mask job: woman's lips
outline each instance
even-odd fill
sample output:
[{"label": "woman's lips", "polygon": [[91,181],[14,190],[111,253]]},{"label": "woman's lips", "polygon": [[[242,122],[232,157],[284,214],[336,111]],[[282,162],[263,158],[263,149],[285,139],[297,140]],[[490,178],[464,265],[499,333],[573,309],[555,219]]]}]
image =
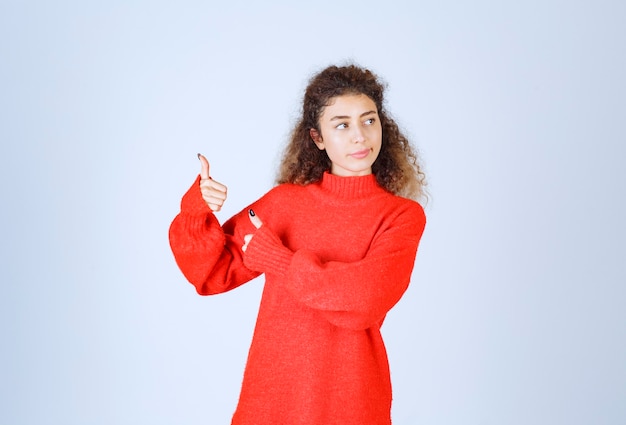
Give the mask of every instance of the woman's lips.
[{"label": "woman's lips", "polygon": [[370,152],[370,149],[364,149],[350,154],[350,156],[351,156],[357,159],[362,159],[368,156]]}]

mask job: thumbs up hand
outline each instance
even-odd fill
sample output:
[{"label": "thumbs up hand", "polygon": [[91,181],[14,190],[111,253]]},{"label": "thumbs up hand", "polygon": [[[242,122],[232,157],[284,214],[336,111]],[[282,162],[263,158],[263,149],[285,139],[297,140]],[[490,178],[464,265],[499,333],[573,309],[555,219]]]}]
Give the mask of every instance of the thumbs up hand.
[{"label": "thumbs up hand", "polygon": [[209,164],[206,158],[202,154],[197,154],[201,164],[200,179],[200,188],[202,197],[212,211],[215,212],[219,211],[227,198],[227,187],[211,178],[209,174]]}]

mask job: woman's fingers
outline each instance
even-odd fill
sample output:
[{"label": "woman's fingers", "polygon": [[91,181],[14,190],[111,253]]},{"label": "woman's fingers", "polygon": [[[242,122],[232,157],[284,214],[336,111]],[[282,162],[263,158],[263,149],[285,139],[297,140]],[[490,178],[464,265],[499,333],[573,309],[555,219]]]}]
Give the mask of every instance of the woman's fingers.
[{"label": "woman's fingers", "polygon": [[242,251],[245,252],[249,243],[251,240],[253,236],[252,234],[248,234],[244,236],[244,244],[242,247]]},{"label": "woman's fingers", "polygon": [[200,180],[200,189],[204,197],[210,197],[222,200],[222,201],[226,200],[227,196],[227,189],[225,186],[218,183],[213,180]]},{"label": "woman's fingers", "polygon": [[202,197],[212,211],[219,211],[227,198],[226,186],[221,185],[217,188],[210,184],[209,182],[214,182],[211,180],[204,182],[202,180],[200,184]]},{"label": "woman's fingers", "polygon": [[258,229],[262,226],[263,223],[262,222],[252,209],[248,209],[250,210],[248,211],[250,220],[254,226]]},{"label": "woman's fingers", "polygon": [[227,192],[227,187],[224,185],[210,178],[208,179],[202,179],[201,177],[200,183],[201,189],[204,189],[212,191],[216,193],[223,193],[225,198],[225,196]]}]

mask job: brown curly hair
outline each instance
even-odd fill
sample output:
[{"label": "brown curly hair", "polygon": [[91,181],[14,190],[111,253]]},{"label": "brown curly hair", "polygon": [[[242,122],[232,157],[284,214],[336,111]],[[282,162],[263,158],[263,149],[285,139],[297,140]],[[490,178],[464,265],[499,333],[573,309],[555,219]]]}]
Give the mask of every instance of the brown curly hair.
[{"label": "brown curly hair", "polygon": [[277,178],[277,183],[291,183],[305,185],[320,181],[324,172],[330,170],[331,162],[325,151],[317,148],[310,135],[310,128],[320,132],[319,119],[326,106],[330,105],[335,97],[345,95],[363,94],[369,97],[376,105],[382,128],[382,144],[380,152],[371,169],[381,187],[397,195],[416,200],[425,199],[425,176],[420,165],[418,155],[393,119],[387,113],[384,106],[384,91],[385,87],[371,71],[355,65],[346,66],[329,66],[313,77],[306,88],[303,100],[302,115],[291,134],[290,140],[284,151]]}]

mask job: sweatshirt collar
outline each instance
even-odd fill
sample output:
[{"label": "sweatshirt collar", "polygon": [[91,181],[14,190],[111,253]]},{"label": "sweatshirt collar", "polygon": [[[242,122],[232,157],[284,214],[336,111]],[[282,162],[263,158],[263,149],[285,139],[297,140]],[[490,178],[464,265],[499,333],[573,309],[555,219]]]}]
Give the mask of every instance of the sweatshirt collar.
[{"label": "sweatshirt collar", "polygon": [[320,183],[322,189],[325,191],[331,192],[341,198],[360,198],[365,197],[379,193],[383,190],[376,181],[374,174],[371,174],[363,176],[356,176],[344,177],[338,176],[325,172]]}]

